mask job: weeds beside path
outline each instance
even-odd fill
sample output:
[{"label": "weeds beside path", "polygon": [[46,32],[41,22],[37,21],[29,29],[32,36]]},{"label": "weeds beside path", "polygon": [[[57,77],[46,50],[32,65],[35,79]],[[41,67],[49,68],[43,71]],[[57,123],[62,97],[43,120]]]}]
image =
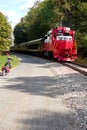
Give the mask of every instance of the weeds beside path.
[{"label": "weeds beside path", "polygon": [[[19,59],[14,55],[10,55],[12,59],[11,61],[12,67],[12,68],[16,66],[19,62]],[[6,55],[0,55],[0,68],[5,64],[7,60],[8,56]],[[0,70],[1,70],[2,69],[0,69]]]},{"label": "weeds beside path", "polygon": [[74,62],[75,63],[81,64],[82,65],[87,66],[87,58],[78,57]]}]

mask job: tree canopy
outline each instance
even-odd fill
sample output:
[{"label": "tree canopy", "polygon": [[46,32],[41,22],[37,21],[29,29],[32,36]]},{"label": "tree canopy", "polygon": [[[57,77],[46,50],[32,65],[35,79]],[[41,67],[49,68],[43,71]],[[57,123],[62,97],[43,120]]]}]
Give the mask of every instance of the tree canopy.
[{"label": "tree canopy", "polygon": [[[76,40],[79,44],[78,45],[78,49],[82,48],[87,49],[87,44],[86,46],[87,40],[87,4],[86,0],[51,0],[45,0],[41,2],[40,1],[36,1],[34,4],[34,6],[30,9],[29,10],[26,15],[22,18],[21,19],[20,23],[19,23],[15,26],[14,31],[15,44],[19,44],[26,41],[32,40],[43,37],[47,32],[48,31],[53,28],[57,26],[68,26],[75,30],[76,32]],[[79,52],[81,52],[80,50]],[[85,55],[84,53],[83,55]]]},{"label": "tree canopy", "polygon": [[9,51],[10,45],[11,45],[12,37],[12,31],[11,26],[8,22],[6,17],[4,16],[2,12],[0,12],[0,51]]}]

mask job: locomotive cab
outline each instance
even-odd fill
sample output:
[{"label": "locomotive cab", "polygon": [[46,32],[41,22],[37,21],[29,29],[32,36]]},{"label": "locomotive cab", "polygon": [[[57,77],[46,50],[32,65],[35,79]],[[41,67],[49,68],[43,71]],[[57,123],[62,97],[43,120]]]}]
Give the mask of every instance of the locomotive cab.
[{"label": "locomotive cab", "polygon": [[73,50],[74,46],[74,42],[72,36],[58,36],[56,37],[57,43],[57,50],[59,50],[58,53],[58,59],[65,61],[63,60],[67,61],[65,60],[69,61],[70,60],[71,61],[73,55],[76,55],[74,54],[75,52]]}]

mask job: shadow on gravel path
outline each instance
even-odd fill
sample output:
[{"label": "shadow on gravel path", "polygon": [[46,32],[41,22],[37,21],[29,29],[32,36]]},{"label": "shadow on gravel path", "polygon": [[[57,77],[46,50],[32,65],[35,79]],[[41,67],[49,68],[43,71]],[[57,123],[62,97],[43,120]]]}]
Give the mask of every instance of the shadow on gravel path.
[{"label": "shadow on gravel path", "polygon": [[[65,74],[67,75],[63,75],[60,77],[53,77],[55,78],[48,76],[32,77],[20,77],[13,79],[14,78],[8,79],[10,78],[6,79],[9,84],[6,85],[2,88],[4,89],[9,89],[17,91],[24,92],[34,95],[39,95],[43,96],[54,97],[62,95],[67,94],[74,92],[87,91],[87,81],[84,77],[82,80],[79,74]],[[1,88],[3,87],[0,87]]]}]

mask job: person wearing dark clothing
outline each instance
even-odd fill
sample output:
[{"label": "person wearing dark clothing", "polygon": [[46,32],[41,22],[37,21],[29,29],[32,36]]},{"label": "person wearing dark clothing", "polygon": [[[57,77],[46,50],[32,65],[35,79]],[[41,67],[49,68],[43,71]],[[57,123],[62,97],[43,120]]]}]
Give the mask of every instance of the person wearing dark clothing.
[{"label": "person wearing dark clothing", "polygon": [[8,58],[8,59],[4,66],[8,66],[10,69],[12,67],[11,62],[11,58]]}]

